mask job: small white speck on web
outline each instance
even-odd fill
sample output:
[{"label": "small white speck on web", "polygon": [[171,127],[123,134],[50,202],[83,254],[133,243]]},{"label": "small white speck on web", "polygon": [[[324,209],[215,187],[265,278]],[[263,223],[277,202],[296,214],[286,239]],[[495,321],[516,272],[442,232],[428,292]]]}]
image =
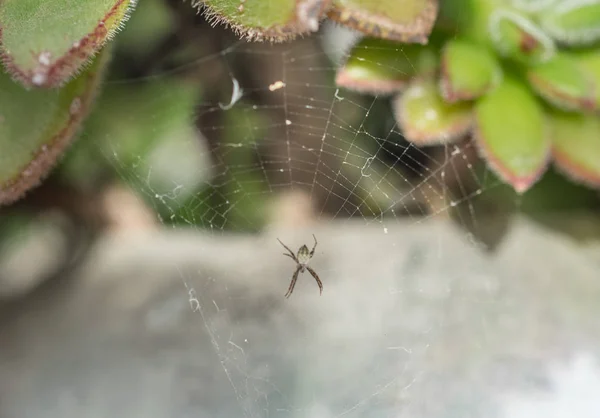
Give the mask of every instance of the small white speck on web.
[{"label": "small white speck on web", "polygon": [[384,234],[388,234],[388,228],[386,227],[383,228]]},{"label": "small white speck on web", "polygon": [[370,167],[375,157],[373,156],[368,158],[367,158],[362,168],[361,169],[361,175],[365,177],[369,177],[372,175],[369,173],[370,174],[366,174],[366,172]]},{"label": "small white speck on web", "polygon": [[269,86],[269,90],[271,91],[275,91],[280,89],[286,86],[286,84],[280,80],[273,83]]},{"label": "small white speck on web", "polygon": [[191,310],[194,312],[200,311],[200,304],[196,296],[195,290],[192,288],[188,288],[188,299],[190,306]]},{"label": "small white speck on web", "polygon": [[230,109],[242,98],[243,94],[243,90],[240,88],[239,83],[236,78],[232,78],[233,88],[230,103],[225,105],[221,103],[219,103],[219,107],[223,110],[228,110]]},{"label": "small white speck on web", "polygon": [[285,125],[289,125],[288,126],[292,124],[292,123],[288,118],[285,123],[287,124]]},{"label": "small white speck on web", "polygon": [[391,346],[386,348],[389,350],[401,350],[407,353],[408,354],[412,354],[412,350],[410,349],[408,349],[402,346]]}]

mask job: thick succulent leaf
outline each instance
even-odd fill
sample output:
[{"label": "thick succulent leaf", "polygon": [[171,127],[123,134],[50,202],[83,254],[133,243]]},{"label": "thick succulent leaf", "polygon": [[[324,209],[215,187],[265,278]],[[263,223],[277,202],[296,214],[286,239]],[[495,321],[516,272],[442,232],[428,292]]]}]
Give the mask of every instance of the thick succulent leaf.
[{"label": "thick succulent leaf", "polygon": [[65,0],[57,1],[35,0],[2,0],[0,4],[0,42],[2,46],[2,59],[9,73],[27,86],[48,87],[61,86],[75,75],[122,25],[137,0]]},{"label": "thick succulent leaf", "polygon": [[363,38],[352,48],[344,65],[338,69],[335,83],[339,86],[365,93],[380,94],[390,94],[403,89],[411,78],[416,74],[422,75],[433,74],[437,65],[436,53],[432,48],[425,46],[399,43],[394,41],[374,38]]},{"label": "thick succulent leaf", "polygon": [[447,42],[442,55],[440,91],[446,102],[455,102],[461,100],[471,100],[481,96],[500,82],[502,75],[500,66],[495,57],[487,48],[462,40],[454,39]]},{"label": "thick succulent leaf", "polygon": [[394,101],[395,113],[396,118],[401,126],[405,138],[417,145],[423,145],[440,144],[455,141],[465,136],[472,126],[472,109],[469,103],[448,104],[440,96],[435,82],[431,80],[414,80],[402,95],[398,96]]},{"label": "thick succulent leaf", "polygon": [[553,155],[556,166],[570,177],[593,187],[600,188],[600,116],[561,112],[552,112],[552,128],[551,135],[553,146]]},{"label": "thick succulent leaf", "polygon": [[546,61],[554,55],[556,47],[552,39],[543,32],[534,22],[523,15],[513,11],[502,9],[497,9],[491,15],[489,21],[489,33],[495,47],[504,56],[525,63],[534,63]]},{"label": "thick succulent leaf", "polygon": [[87,115],[102,74],[108,60],[109,52],[105,51],[99,55],[91,66],[59,90],[47,90],[43,89],[29,90],[11,80],[8,74],[0,71],[0,152],[0,205],[9,203],[19,198],[28,190],[40,183],[70,143],[82,121]]},{"label": "thick succulent leaf", "polygon": [[493,12],[498,6],[498,0],[442,0],[440,3],[439,17],[435,27],[441,29],[452,35],[458,33],[476,43],[486,44],[490,43],[490,37],[488,23]]},{"label": "thick succulent leaf", "polygon": [[438,0],[396,0],[392,1],[372,0],[333,0],[333,4],[328,16],[333,20],[373,37],[388,39],[402,42],[427,44],[427,40],[437,16]]},{"label": "thick succulent leaf", "polygon": [[576,45],[589,44],[600,40],[600,0],[571,0],[558,3],[556,6],[545,8],[540,18],[541,24],[546,32],[561,42],[570,45]]},{"label": "thick succulent leaf", "polygon": [[560,0],[510,0],[510,4],[515,7],[515,8],[525,12],[530,13],[540,12],[545,10],[550,7],[554,7],[555,3]]},{"label": "thick succulent leaf", "polygon": [[585,73],[595,88],[594,101],[594,109],[600,109],[600,49],[590,49],[588,50],[581,50],[576,53],[570,54],[580,67]]},{"label": "thick succulent leaf", "polygon": [[543,107],[529,90],[526,85],[514,79],[505,76],[501,84],[494,90],[479,100],[475,107],[475,136],[479,149],[490,166],[498,176],[511,185],[519,193],[526,191],[544,172],[548,162],[551,148]]},{"label": "thick succulent leaf", "polygon": [[528,70],[527,76],[530,83],[537,93],[549,102],[558,107],[565,110],[594,110],[597,106],[596,99],[598,86],[594,83],[591,75],[572,57],[566,54],[558,53],[547,62],[536,64]]},{"label": "thick succulent leaf", "polygon": [[202,8],[210,21],[224,24],[232,27],[238,34],[249,40],[279,42],[291,39],[300,34],[318,31],[319,23],[330,5],[330,0],[271,0],[267,1],[225,0],[204,0],[202,1],[193,1],[193,6]]}]

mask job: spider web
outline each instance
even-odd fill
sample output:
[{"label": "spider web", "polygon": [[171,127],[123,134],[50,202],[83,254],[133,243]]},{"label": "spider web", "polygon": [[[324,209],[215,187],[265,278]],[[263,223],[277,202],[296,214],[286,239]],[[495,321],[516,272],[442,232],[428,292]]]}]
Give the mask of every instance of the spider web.
[{"label": "spider web", "polygon": [[[189,360],[186,382],[193,381],[178,416],[245,417],[282,417],[437,416],[450,409],[458,412],[480,394],[465,395],[452,385],[448,374],[434,375],[423,368],[430,354],[448,349],[441,341],[446,333],[460,331],[468,305],[488,303],[494,310],[493,285],[480,278],[477,265],[458,264],[441,276],[438,269],[459,252],[469,255],[476,245],[466,228],[459,233],[463,239],[457,242],[444,226],[452,215],[459,225],[478,226],[475,199],[499,184],[489,181],[487,169],[474,166],[474,145],[470,142],[422,150],[404,141],[385,97],[359,95],[336,87],[333,82],[336,62],[344,58],[339,41],[355,35],[329,28],[316,37],[321,49],[306,48],[306,41],[279,46],[234,43],[189,65],[222,64],[231,97],[203,98],[195,116],[202,121],[201,132],[171,141],[186,151],[175,154],[184,171],[175,171],[169,184],[156,184],[157,171],[164,175],[161,160],[141,157],[131,166],[118,149],[119,138],[109,138],[114,147],[108,157],[125,183],[140,191],[166,228],[192,231],[204,237],[198,256],[201,266],[174,265],[179,281],[180,302],[189,303],[190,316],[183,326],[190,328],[189,346],[198,354]],[[318,299],[318,288],[308,273],[301,274],[290,300],[282,299],[295,268],[281,253],[276,237],[293,249],[312,244],[313,232],[320,242],[311,264],[324,282],[323,296]],[[446,306],[446,297],[479,280],[479,293],[466,295],[462,309]],[[243,62],[267,62],[266,75],[260,81],[244,78]],[[485,342],[485,314],[481,319],[481,344]],[[438,403],[431,405],[431,395],[440,392]],[[361,247],[362,238],[376,246]],[[446,316],[454,308],[459,316]]]}]

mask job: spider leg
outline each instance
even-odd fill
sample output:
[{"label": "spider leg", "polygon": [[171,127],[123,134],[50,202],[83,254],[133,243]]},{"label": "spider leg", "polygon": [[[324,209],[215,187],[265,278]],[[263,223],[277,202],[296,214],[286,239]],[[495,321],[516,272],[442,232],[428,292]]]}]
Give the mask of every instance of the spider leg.
[{"label": "spider leg", "polygon": [[298,260],[295,255],[293,251],[277,238],[277,239],[282,246],[290,253],[289,255],[284,253],[284,255],[288,255],[289,256],[297,263],[299,263]]},{"label": "spider leg", "polygon": [[298,276],[299,273],[301,269],[301,266],[298,266],[296,270],[293,275],[292,280],[289,287],[287,292],[284,296],[284,297],[289,298],[291,295],[294,289]]},{"label": "spider leg", "polygon": [[314,278],[316,280],[320,290],[320,295],[322,294],[323,286],[323,285],[317,274],[311,267],[307,266],[305,266],[305,267]]},{"label": "spider leg", "polygon": [[310,257],[312,257],[314,254],[317,244],[317,240],[314,234],[311,236],[313,236],[314,242],[315,242],[313,247],[310,253]]}]

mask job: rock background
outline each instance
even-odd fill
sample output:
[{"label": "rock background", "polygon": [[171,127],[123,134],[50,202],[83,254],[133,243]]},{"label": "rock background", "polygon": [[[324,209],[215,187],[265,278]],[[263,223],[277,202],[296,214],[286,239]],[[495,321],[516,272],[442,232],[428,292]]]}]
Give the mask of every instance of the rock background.
[{"label": "rock background", "polygon": [[[183,229],[108,234],[98,241],[80,265],[26,295],[0,304],[0,418],[126,417],[130,418],[223,417],[511,417],[599,417],[600,409],[600,240],[579,241],[522,220],[516,221],[506,239],[494,253],[485,253],[469,242],[467,235],[444,220],[429,220],[422,224],[394,222],[385,233],[379,224],[336,222],[301,231],[277,229],[261,236],[211,235]],[[276,236],[293,249],[312,243],[311,232],[320,242],[311,264],[325,283],[322,297],[309,274],[301,275],[291,299],[284,298],[295,265],[282,254]]]}]

